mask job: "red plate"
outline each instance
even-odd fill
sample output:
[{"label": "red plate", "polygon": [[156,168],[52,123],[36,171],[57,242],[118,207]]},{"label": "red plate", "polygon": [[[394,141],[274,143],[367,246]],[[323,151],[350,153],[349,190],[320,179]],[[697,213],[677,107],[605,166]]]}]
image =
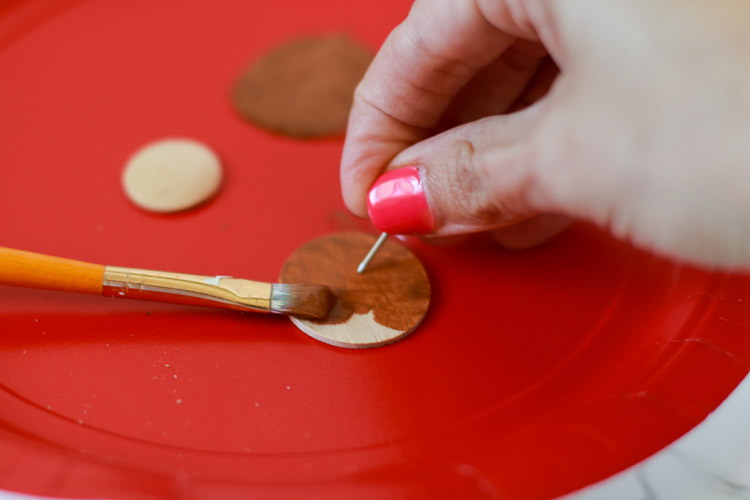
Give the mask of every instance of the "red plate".
[{"label": "red plate", "polygon": [[[565,493],[610,475],[659,450],[697,424],[726,397],[749,370],[750,279],[684,268],[636,251],[587,226],[577,226],[547,246],[526,253],[505,252],[478,238],[459,247],[433,247],[410,240],[431,276],[435,298],[424,324],[409,338],[386,348],[354,352],[325,345],[302,334],[284,318],[0,287],[0,487],[39,494],[128,498],[285,498],[303,496],[350,498],[449,497],[541,498]],[[25,2],[5,0],[0,8],[0,210],[1,245],[102,263],[273,280],[285,259],[297,246],[324,233],[356,227],[340,201],[337,174],[341,140],[299,142],[261,132],[237,119],[229,104],[230,87],[245,64],[279,43],[304,34],[347,31],[374,49],[408,10],[407,2],[130,0]],[[120,190],[120,171],[129,154],[149,140],[175,135],[198,138],[216,147],[226,165],[226,184],[217,199],[197,210],[170,216],[151,215],[132,207]]]}]

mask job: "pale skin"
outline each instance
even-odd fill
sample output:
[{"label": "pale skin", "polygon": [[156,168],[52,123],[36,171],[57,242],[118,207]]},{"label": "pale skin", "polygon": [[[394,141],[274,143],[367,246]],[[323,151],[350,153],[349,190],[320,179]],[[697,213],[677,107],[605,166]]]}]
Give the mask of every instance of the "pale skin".
[{"label": "pale skin", "polygon": [[678,260],[705,266],[750,270],[750,3],[745,0],[417,0],[406,20],[389,35],[356,92],[341,164],[341,181],[345,203],[353,213],[364,217],[368,188],[384,171],[410,165],[419,165],[429,206],[435,218],[434,237],[491,230],[499,242],[516,249],[538,244],[560,231],[572,219],[588,220],[635,244]]}]

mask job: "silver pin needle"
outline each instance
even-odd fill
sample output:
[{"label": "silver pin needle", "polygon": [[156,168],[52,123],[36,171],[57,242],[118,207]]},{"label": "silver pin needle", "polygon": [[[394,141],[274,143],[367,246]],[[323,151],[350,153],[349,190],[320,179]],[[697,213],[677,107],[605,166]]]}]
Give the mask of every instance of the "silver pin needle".
[{"label": "silver pin needle", "polygon": [[377,240],[373,246],[359,265],[357,269],[357,273],[360,274],[364,271],[377,252],[383,244],[388,237],[387,233],[383,232]]}]

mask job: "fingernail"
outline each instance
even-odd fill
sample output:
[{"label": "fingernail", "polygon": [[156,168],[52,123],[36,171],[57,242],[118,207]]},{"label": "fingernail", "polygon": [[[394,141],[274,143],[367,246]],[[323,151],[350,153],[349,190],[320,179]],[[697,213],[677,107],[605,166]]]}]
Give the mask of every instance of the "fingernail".
[{"label": "fingernail", "polygon": [[418,168],[411,166],[387,172],[380,177],[373,185],[369,192],[367,202],[367,208],[370,219],[379,230],[392,234],[428,233],[434,228],[434,220],[426,199]]}]

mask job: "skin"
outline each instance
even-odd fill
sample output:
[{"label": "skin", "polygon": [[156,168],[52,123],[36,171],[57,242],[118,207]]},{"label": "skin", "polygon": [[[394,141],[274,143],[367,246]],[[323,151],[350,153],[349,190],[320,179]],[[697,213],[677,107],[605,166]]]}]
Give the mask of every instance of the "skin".
[{"label": "skin", "polygon": [[504,245],[520,249],[544,241],[561,230],[571,218],[590,221],[644,248],[698,265],[750,269],[750,64],[747,59],[750,40],[750,3],[743,0],[609,0],[603,3],[580,0],[417,0],[406,20],[390,34],[355,93],[341,165],[342,192],[347,207],[358,216],[366,216],[366,196],[370,186],[384,171],[410,165],[419,165],[429,205],[437,221],[433,237],[489,230]]}]

